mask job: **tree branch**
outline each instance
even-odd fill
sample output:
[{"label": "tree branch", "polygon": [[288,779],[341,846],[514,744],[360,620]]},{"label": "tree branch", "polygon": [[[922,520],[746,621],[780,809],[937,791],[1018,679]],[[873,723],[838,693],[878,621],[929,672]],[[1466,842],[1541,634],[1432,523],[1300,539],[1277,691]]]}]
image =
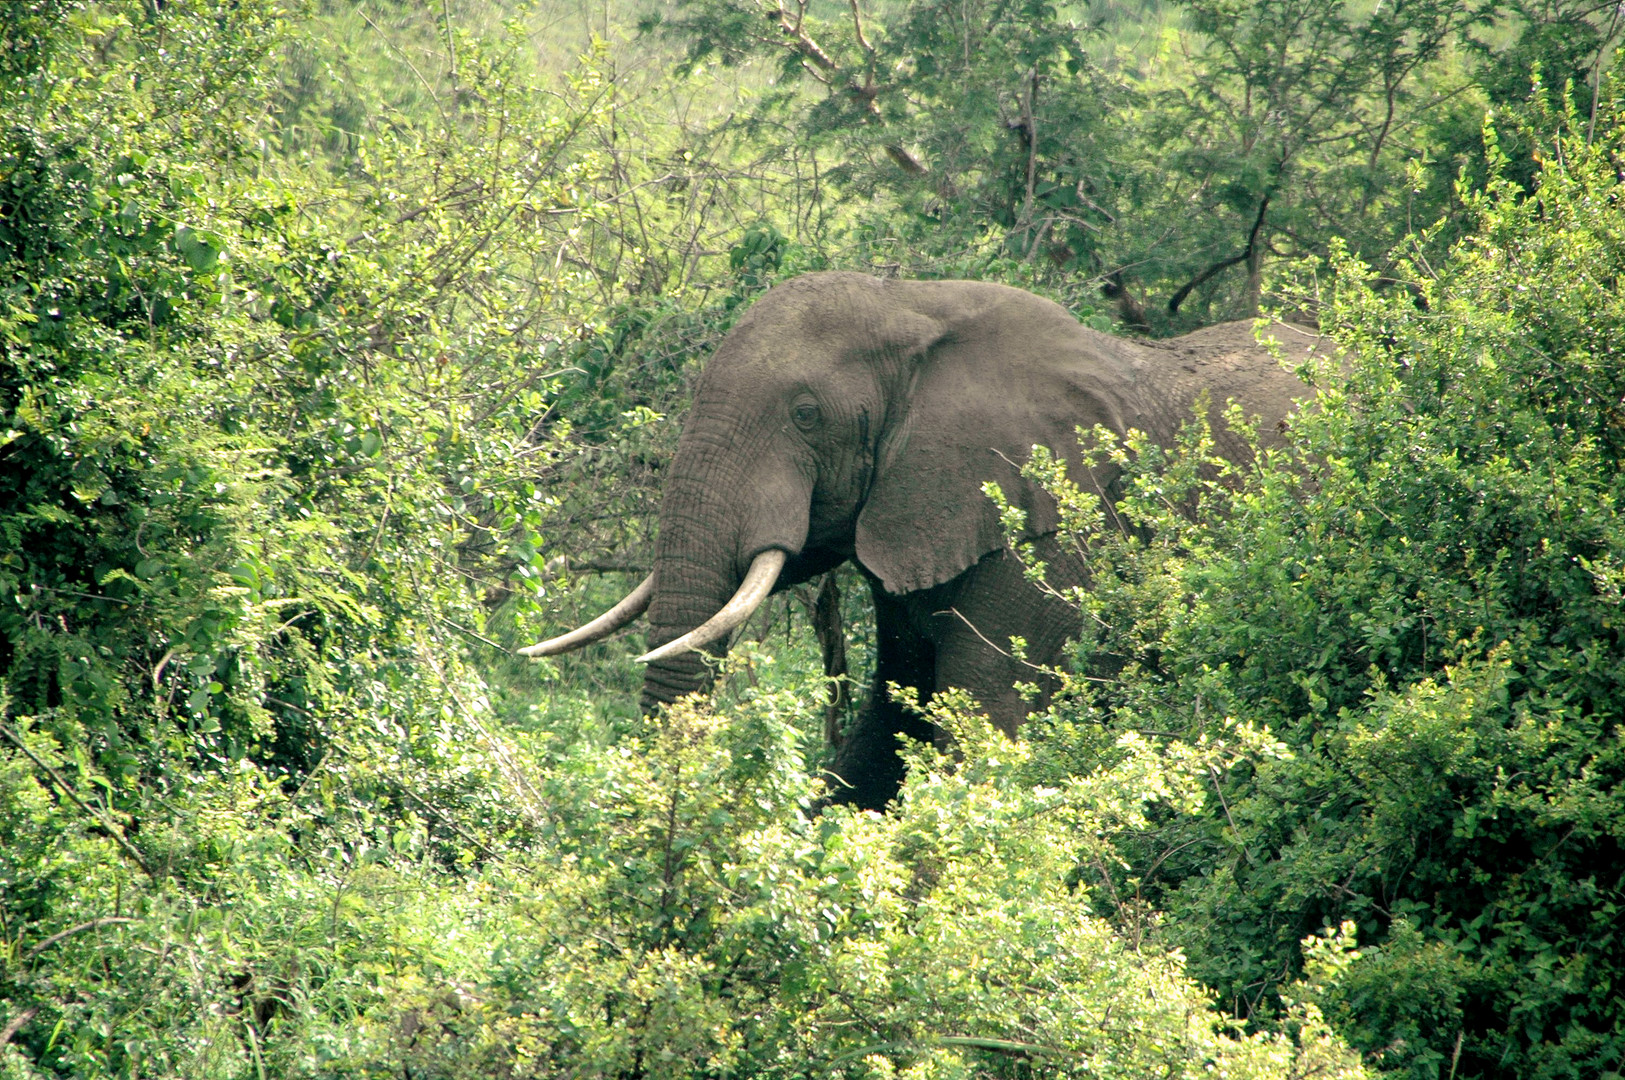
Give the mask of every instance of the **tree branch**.
[{"label": "tree branch", "polygon": [[1023,224],[1030,227],[1035,188],[1037,159],[1037,144],[1035,112],[1039,83],[1039,69],[1035,64],[1030,73],[1027,91],[1024,97],[1024,109],[1025,137],[1028,152],[1026,166],[1025,191],[1022,215]]},{"label": "tree branch", "polygon": [[35,754],[9,726],[0,726],[0,732],[20,750],[42,771],[46,774],[57,788],[83,811],[97,821],[123,850],[129,855],[152,880],[159,881],[158,877],[143,856],[123,834],[122,830],[104,814],[85,803],[58,773]]},{"label": "tree branch", "polygon": [[800,11],[797,18],[792,22],[782,0],[778,3],[779,21],[779,28],[784,35],[793,39],[805,58],[825,73],[835,72],[839,66],[803,28],[804,6]]},{"label": "tree branch", "polygon": [[[27,954],[27,960],[32,960],[59,941],[83,931],[107,925],[134,923],[138,921],[132,917],[103,917],[87,921],[52,935],[33,947]],[[0,1039],[0,1045],[4,1044],[5,1039]]]},{"label": "tree branch", "polygon": [[867,40],[864,33],[861,20],[861,15],[858,0],[850,0],[850,7],[852,14],[857,42],[864,51],[872,58],[875,50]]},{"label": "tree branch", "polygon": [[1261,200],[1256,218],[1249,235],[1245,249],[1237,256],[1215,263],[1204,270],[1174,293],[1170,298],[1167,305],[1170,314],[1177,314],[1179,308],[1190,292],[1229,267],[1245,262],[1252,257],[1261,230],[1264,223],[1272,193],[1266,193]]},{"label": "tree branch", "polygon": [[813,625],[820,649],[825,677],[830,680],[825,712],[825,743],[832,748],[839,747],[843,741],[842,720],[850,701],[849,671],[840,608],[840,593],[834,573],[826,573],[813,606]]},{"label": "tree branch", "polygon": [[891,159],[905,171],[913,175],[923,175],[929,172],[929,168],[900,144],[893,143],[885,146],[885,151]]},{"label": "tree branch", "polygon": [[1120,319],[1129,329],[1149,332],[1150,324],[1143,303],[1135,296],[1125,280],[1122,269],[1118,269],[1106,276],[1100,287],[1102,295],[1116,303]]},{"label": "tree branch", "polygon": [[20,1013],[0,1031],[0,1047],[6,1045],[16,1033],[39,1012],[39,1006],[31,1006]]}]

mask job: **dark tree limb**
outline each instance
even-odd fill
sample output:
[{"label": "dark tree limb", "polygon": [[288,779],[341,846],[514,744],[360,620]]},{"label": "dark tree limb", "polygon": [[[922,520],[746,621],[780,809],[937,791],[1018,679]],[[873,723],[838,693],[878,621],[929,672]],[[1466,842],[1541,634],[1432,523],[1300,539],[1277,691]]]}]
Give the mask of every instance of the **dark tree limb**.
[{"label": "dark tree limb", "polygon": [[902,144],[888,144],[884,147],[885,151],[894,162],[905,171],[913,175],[923,175],[929,172],[929,168],[914,155],[901,145]]},{"label": "dark tree limb", "polygon": [[1124,279],[1123,271],[1119,268],[1106,276],[1100,287],[1102,295],[1116,304],[1120,319],[1128,329],[1143,332],[1149,332],[1151,328],[1144,305],[1140,299],[1134,295]]},{"label": "dark tree limb", "polygon": [[567,563],[569,571],[573,573],[590,573],[601,574],[612,573],[645,575],[650,572],[650,566],[627,562],[589,560],[580,562],[572,561]]},{"label": "dark tree limb", "polygon": [[1245,249],[1237,256],[1212,264],[1170,296],[1167,306],[1170,314],[1177,314],[1179,308],[1190,292],[1226,269],[1248,261],[1253,257],[1272,194],[1267,192],[1261,199],[1256,218],[1250,232]]},{"label": "dark tree limb", "polygon": [[39,769],[45,774],[58,790],[90,817],[96,820],[122,850],[155,882],[161,880],[141,853],[125,836],[121,828],[105,814],[84,802],[75,791],[57,771],[38,757],[19,736],[7,726],[0,726],[0,732],[22,752]]},{"label": "dark tree limb", "polygon": [[812,622],[820,647],[825,676],[831,680],[828,700],[825,710],[825,732],[827,745],[833,748],[839,747],[843,739],[841,722],[850,699],[847,658],[840,609],[840,594],[835,575],[826,573],[814,604]]}]

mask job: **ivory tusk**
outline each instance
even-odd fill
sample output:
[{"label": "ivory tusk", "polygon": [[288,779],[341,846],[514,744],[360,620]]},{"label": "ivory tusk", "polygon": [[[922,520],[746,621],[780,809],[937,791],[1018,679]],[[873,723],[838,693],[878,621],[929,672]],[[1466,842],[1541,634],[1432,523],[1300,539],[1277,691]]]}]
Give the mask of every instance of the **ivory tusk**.
[{"label": "ivory tusk", "polygon": [[689,650],[698,650],[721,638],[746,621],[771,591],[788,557],[786,552],[775,548],[759,553],[754,559],[742,583],[732,598],[714,615],[699,627],[637,658],[637,662],[647,663],[668,659]]},{"label": "ivory tusk", "polygon": [[589,623],[561,635],[518,650],[518,654],[536,659],[564,653],[602,639],[631,622],[649,607],[654,593],[654,576],[652,572],[630,593],[612,608]]}]

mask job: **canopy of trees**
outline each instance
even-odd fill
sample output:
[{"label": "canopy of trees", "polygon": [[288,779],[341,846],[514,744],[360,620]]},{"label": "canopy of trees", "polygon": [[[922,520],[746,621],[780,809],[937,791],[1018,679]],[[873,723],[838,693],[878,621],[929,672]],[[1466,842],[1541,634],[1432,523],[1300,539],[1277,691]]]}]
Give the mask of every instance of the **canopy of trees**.
[{"label": "canopy of trees", "polygon": [[[17,0],[0,6],[0,1077],[1249,1077],[1580,1078],[1625,1074],[1625,109],[1609,74],[1625,15],[1603,0],[1090,0],[684,0],[597,10],[493,0]],[[646,569],[655,503],[694,374],[740,310],[775,279],[816,268],[1005,281],[1049,294],[1101,329],[1158,335],[1269,310],[1317,321],[1338,344],[1288,448],[1242,471],[1211,461],[1198,423],[1175,451],[1082,434],[1130,468],[1126,537],[1040,453],[1030,465],[1066,503],[1093,576],[1066,694],[1013,746],[953,698],[931,703],[957,753],[918,748],[894,813],[813,812],[828,696],[801,593],[772,603],[708,700],[639,717],[630,639],[533,667],[510,649],[580,619]],[[862,662],[865,614],[848,602],[845,644]]]}]

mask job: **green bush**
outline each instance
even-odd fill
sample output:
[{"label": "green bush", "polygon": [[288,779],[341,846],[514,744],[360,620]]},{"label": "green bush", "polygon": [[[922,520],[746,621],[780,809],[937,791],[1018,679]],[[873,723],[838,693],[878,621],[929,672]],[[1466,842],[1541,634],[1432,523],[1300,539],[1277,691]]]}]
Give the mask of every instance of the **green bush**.
[{"label": "green bush", "polygon": [[[494,857],[531,830],[495,778],[514,769],[512,752],[491,734],[490,689],[469,658],[492,648],[485,621],[503,601],[529,619],[556,603],[546,549],[573,534],[546,488],[570,458],[569,418],[548,417],[561,377],[555,355],[597,306],[530,272],[555,257],[552,210],[591,217],[596,160],[588,139],[605,119],[601,73],[586,67],[565,95],[541,96],[497,43],[465,41],[459,59],[467,106],[432,122],[377,116],[346,167],[274,154],[281,59],[310,13],[270,2],[117,2],[9,5],[0,21],[0,448],[0,747],[7,783],[0,857],[0,1022],[8,1067],[64,1075],[235,1075],[254,1068],[273,1021],[293,1032],[364,1007],[392,917],[404,943],[437,924],[387,900],[400,883]],[[338,918],[353,898],[384,897],[353,920]],[[282,1045],[320,1057],[318,1033]]]},{"label": "green bush", "polygon": [[[398,785],[394,801],[376,794],[379,766],[354,747],[292,793],[248,761],[227,776],[205,771],[145,806],[138,835],[98,807],[97,778],[36,732],[0,772],[0,815],[11,837],[0,860],[8,949],[0,1012],[22,1028],[0,1055],[5,1076],[700,1076],[1115,1076],[1358,1077],[1365,1074],[1307,1000],[1290,1010],[1292,1036],[1238,1034],[1166,949],[1126,940],[1089,909],[1089,891],[1078,884],[1076,840],[1138,823],[1153,802],[1196,808],[1206,771],[1257,740],[1242,732],[1205,750],[1169,756],[1127,739],[1118,766],[1055,786],[1037,782],[1048,767],[977,719],[938,702],[934,716],[957,731],[965,765],[919,748],[899,814],[804,813],[818,790],[802,764],[802,731],[820,706],[811,686],[746,696],[727,713],[685,703],[606,746],[555,735],[525,753],[491,740],[472,759],[530,828],[525,851],[506,845],[468,813],[450,823],[473,858],[454,868],[435,858],[433,794]],[[1114,858],[1102,840],[1087,855]]]},{"label": "green bush", "polygon": [[[1620,986],[1625,882],[1625,620],[1620,607],[1625,534],[1618,511],[1625,485],[1625,313],[1618,286],[1625,268],[1625,215],[1619,199],[1617,98],[1589,144],[1583,116],[1542,116],[1539,184],[1530,195],[1506,178],[1462,195],[1477,225],[1439,267],[1401,262],[1409,289],[1376,289],[1360,263],[1340,257],[1323,287],[1305,278],[1335,346],[1312,372],[1317,401],[1293,422],[1292,447],[1240,469],[1210,461],[1200,432],[1171,455],[1137,443],[1139,478],[1123,505],[1147,534],[1093,546],[1095,590],[1079,599],[1103,630],[1080,651],[1080,669],[1113,674],[1075,721],[1191,735],[1226,716],[1269,727],[1292,751],[1212,775],[1215,802],[1199,815],[1172,814],[1131,841],[1130,869],[1111,875],[1135,902],[1163,912],[1155,936],[1186,950],[1191,968],[1238,1015],[1269,1023],[1278,986],[1300,969],[1299,939],[1352,919],[1362,950],[1321,1002],[1335,1026],[1379,1064],[1415,1077],[1569,1077],[1611,1075],[1625,1067],[1625,1023]],[[1505,168],[1490,127],[1489,158]],[[1072,494],[1081,521],[1092,509]]]},{"label": "green bush", "polygon": [[415,1074],[545,1076],[939,1076],[1110,1075],[1359,1076],[1360,1068],[1308,1004],[1293,1011],[1295,1038],[1236,1035],[1183,975],[1177,956],[1126,941],[1088,910],[1087,892],[1076,885],[1074,838],[1139,819],[1150,799],[1200,800],[1201,775],[1219,750],[1166,761],[1140,742],[1129,745],[1119,766],[1057,788],[1035,784],[1030,758],[984,722],[936,704],[935,716],[957,730],[966,765],[917,749],[900,811],[888,817],[836,808],[814,818],[804,812],[816,792],[800,759],[808,693],[754,694],[725,714],[682,703],[617,747],[558,745],[531,790],[550,840],[523,877],[505,880],[506,900],[518,925],[460,1001],[419,1010],[401,1062]]}]

